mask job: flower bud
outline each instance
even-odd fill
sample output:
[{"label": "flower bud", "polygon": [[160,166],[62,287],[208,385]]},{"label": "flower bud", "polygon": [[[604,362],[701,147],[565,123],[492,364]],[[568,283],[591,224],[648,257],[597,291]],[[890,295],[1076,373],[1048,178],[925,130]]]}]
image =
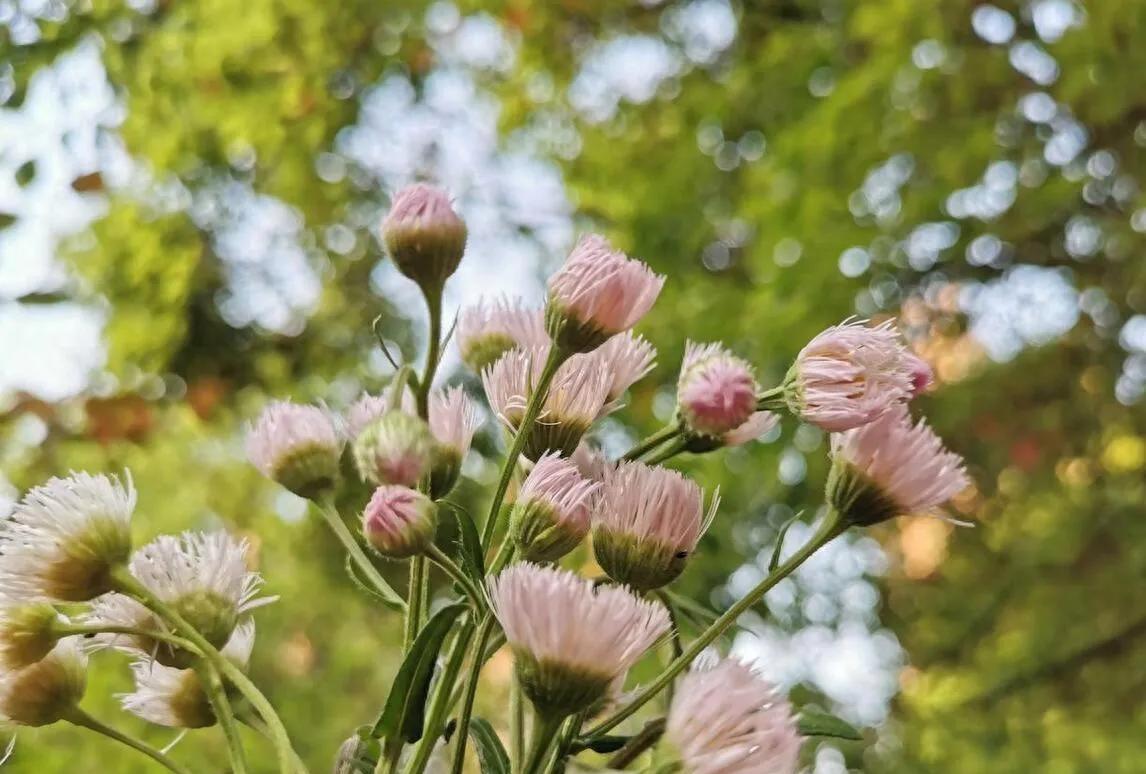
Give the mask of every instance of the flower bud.
[{"label": "flower bud", "polygon": [[333,487],[337,479],[342,442],[329,414],[319,407],[282,402],[274,402],[265,409],[247,434],[247,449],[249,459],[263,474],[299,496],[312,498]]},{"label": "flower bud", "polygon": [[76,706],[82,698],[86,688],[87,657],[74,636],[62,640],[43,659],[23,668],[0,674],[0,719],[19,725],[37,727],[51,724],[65,718]]},{"label": "flower bud", "polygon": [[426,495],[403,486],[387,485],[376,489],[363,514],[363,533],[368,543],[380,554],[395,559],[407,558],[424,552],[433,543],[438,521],[436,505]]},{"label": "flower bud", "polygon": [[750,420],[756,411],[758,386],[750,365],[745,361],[734,356],[719,344],[700,345],[690,341],[686,347],[677,389],[678,414],[688,434],[718,440]]},{"label": "flower bud", "polygon": [[456,270],[463,256],[467,235],[466,226],[453,209],[446,192],[425,184],[415,184],[404,189],[394,196],[389,212],[382,222],[382,237],[389,253],[400,271],[421,286],[424,291],[439,292],[445,282]]},{"label": "flower bud", "polygon": [[515,348],[528,349],[547,346],[550,342],[546,331],[543,311],[526,307],[518,300],[497,299],[489,303],[482,301],[461,311],[458,317],[455,335],[462,359],[470,369],[479,374],[506,353]]},{"label": "flower bud", "polygon": [[432,460],[433,440],[427,424],[419,418],[401,411],[390,411],[366,427],[355,441],[353,449],[356,466],[363,480],[377,484],[392,484],[415,487],[429,474]]},{"label": "flower bud", "polygon": [[0,669],[11,670],[22,668],[42,659],[54,648],[59,638],[56,632],[63,619],[56,609],[48,603],[7,601],[0,610]]},{"label": "flower bud", "polygon": [[542,456],[527,477],[519,493],[511,514],[510,531],[521,557],[533,562],[552,562],[573,550],[586,538],[590,525],[590,502],[599,485],[582,477],[575,463],[553,452]]},{"label": "flower bud", "polygon": [[483,421],[477,405],[459,385],[451,388],[435,390],[430,396],[429,407],[429,426],[433,441],[429,489],[431,498],[438,499],[449,493],[456,484],[460,475],[462,463],[470,448],[474,434]]}]

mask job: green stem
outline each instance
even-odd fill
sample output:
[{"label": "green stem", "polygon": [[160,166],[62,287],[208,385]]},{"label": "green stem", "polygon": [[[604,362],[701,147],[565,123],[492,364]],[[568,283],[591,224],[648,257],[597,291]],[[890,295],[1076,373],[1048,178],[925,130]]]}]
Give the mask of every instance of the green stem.
[{"label": "green stem", "polygon": [[785,398],[786,389],[784,384],[771,388],[757,395],[757,410],[781,410],[787,408],[787,402]]},{"label": "green stem", "polygon": [[441,333],[441,303],[442,288],[422,289],[427,305],[429,316],[429,337],[427,358],[424,373],[419,384],[417,399],[418,413],[425,420],[428,416],[428,398],[440,357]]},{"label": "green stem", "polygon": [[544,771],[548,774],[554,774],[564,771],[563,761],[568,755],[568,750],[584,722],[585,713],[581,712],[569,717],[563,724],[556,739],[556,744],[552,746]]},{"label": "green stem", "polygon": [[371,585],[387,607],[399,611],[405,612],[407,605],[382,576],[349,530],[332,501],[317,503],[324,519],[346,551],[351,561],[358,569],[366,581]]},{"label": "green stem", "polygon": [[512,772],[520,772],[523,763],[524,741],[524,703],[520,684],[515,672],[511,678],[509,711],[510,715],[511,745],[510,751]]},{"label": "green stem", "polygon": [[463,591],[473,604],[476,610],[480,610],[483,606],[483,596],[478,588],[464,571],[447,555],[436,545],[431,544],[427,550],[426,555],[437,564],[456,582],[462,587]]},{"label": "green stem", "polygon": [[406,770],[406,774],[422,774],[426,767],[444,728],[451,703],[452,689],[463,664],[468,645],[475,629],[472,619],[467,619],[460,626],[442,670],[436,682],[428,710],[423,738]]},{"label": "green stem", "polygon": [[714,641],[737,621],[740,616],[758,602],[766,592],[791,573],[819,549],[843,532],[848,524],[832,509],[809,541],[759,584],[733,605],[691,643],[681,656],[677,658],[647,687],[643,690],[628,704],[594,726],[586,733],[584,738],[591,739],[601,736],[632,715],[665,687]]},{"label": "green stem", "polygon": [[74,707],[65,715],[64,719],[76,726],[88,729],[140,752],[176,774],[190,774],[188,770],[176,763],[164,753],[137,739],[104,724],[78,707]]},{"label": "green stem", "polygon": [[226,740],[230,757],[233,774],[245,774],[247,770],[245,755],[235,716],[225,692],[225,688],[218,672],[207,661],[200,661],[196,668],[200,682]]},{"label": "green stem", "polygon": [[495,577],[512,559],[515,552],[515,547],[512,540],[506,539],[502,544],[490,565],[488,574]]},{"label": "green stem", "polygon": [[135,627],[104,624],[78,625],[67,623],[57,623],[52,626],[53,633],[60,637],[73,636],[83,636],[103,634],[120,634],[136,636],[166,643],[198,655],[198,648],[189,640],[164,632],[151,631]]},{"label": "green stem", "polygon": [[680,435],[682,428],[678,421],[664,427],[642,440],[623,456],[623,460],[637,460],[663,443]]},{"label": "green stem", "polygon": [[560,730],[564,719],[560,717],[548,717],[535,713],[535,720],[529,752],[522,768],[522,774],[540,774],[544,770],[550,748]]},{"label": "green stem", "polygon": [[683,438],[676,438],[658,449],[652,457],[644,462],[648,465],[655,465],[663,463],[685,450],[688,442]]},{"label": "green stem", "polygon": [[606,765],[609,770],[623,770],[635,761],[642,754],[658,742],[664,733],[666,724],[665,718],[658,718],[645,724],[642,730],[628,740],[608,761]]},{"label": "green stem", "polygon": [[[669,594],[662,589],[653,593],[664,606],[668,612],[671,629],[671,636],[670,640],[673,660],[680,658],[684,653],[679,623],[679,619]],[[666,688],[666,707],[671,705],[674,690],[674,686],[671,682]]]},{"label": "green stem", "polygon": [[502,468],[500,479],[491,504],[482,534],[482,546],[487,549],[491,544],[504,499],[521,453],[547,396],[549,387],[556,373],[566,356],[558,346],[554,345],[550,349],[544,366],[527,404],[521,421],[515,433]]},{"label": "green stem", "polygon": [[409,561],[409,584],[407,602],[408,607],[405,618],[404,631],[403,652],[408,652],[412,646],[419,630],[422,616],[423,595],[422,590],[422,578],[425,562],[424,556],[416,555]]},{"label": "green stem", "polygon": [[472,651],[473,659],[465,684],[464,694],[457,728],[455,732],[456,744],[451,774],[462,774],[464,768],[465,752],[468,740],[468,730],[481,671],[485,662],[484,653],[486,644],[494,625],[494,619],[492,615],[487,614],[479,626]]}]

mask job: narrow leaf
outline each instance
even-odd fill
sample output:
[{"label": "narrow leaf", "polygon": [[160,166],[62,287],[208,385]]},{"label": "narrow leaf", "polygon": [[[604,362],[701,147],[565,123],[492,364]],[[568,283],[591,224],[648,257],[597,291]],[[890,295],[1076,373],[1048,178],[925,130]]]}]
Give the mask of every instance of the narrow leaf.
[{"label": "narrow leaf", "polygon": [[469,572],[474,580],[479,584],[483,583],[485,575],[484,553],[481,547],[481,541],[475,524],[468,511],[454,503],[450,502],[450,506],[458,526],[458,555],[463,567]]},{"label": "narrow leaf", "polygon": [[380,593],[362,578],[361,572],[353,561],[347,556],[345,564],[346,572],[354,585],[367,594],[380,601],[388,607],[392,609],[399,609],[396,605],[394,600]]},{"label": "narrow leaf", "polygon": [[768,569],[769,573],[774,572],[780,561],[782,549],[786,535],[790,527],[803,516],[803,511],[799,511],[787,521],[786,521],[779,531],[769,565]]},{"label": "narrow leaf", "polygon": [[817,710],[803,709],[800,714],[798,721],[798,728],[801,735],[828,737],[850,740],[862,740],[862,734],[855,727],[843,720],[829,713]]},{"label": "narrow leaf", "polygon": [[510,764],[508,756],[499,738],[489,722],[482,718],[476,717],[471,720],[469,733],[474,742],[479,761],[482,774],[510,774]]},{"label": "narrow leaf", "polygon": [[376,738],[385,737],[391,744],[400,736],[405,742],[414,742],[422,737],[424,722],[424,716],[428,693],[438,655],[454,621],[468,607],[461,603],[453,603],[443,607],[434,614],[417,636],[410,650],[397,673],[383,711],[374,726],[372,735]]}]

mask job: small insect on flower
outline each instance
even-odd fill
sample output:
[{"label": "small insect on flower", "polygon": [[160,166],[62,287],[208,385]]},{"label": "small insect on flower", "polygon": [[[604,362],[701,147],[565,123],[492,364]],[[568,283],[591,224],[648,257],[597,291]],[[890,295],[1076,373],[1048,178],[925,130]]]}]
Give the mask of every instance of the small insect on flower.
[{"label": "small insect on flower", "polygon": [[541,457],[530,472],[520,490],[511,515],[510,530],[521,557],[529,561],[542,562],[555,561],[577,547],[589,532],[591,501],[600,485],[584,478],[573,461],[560,457],[558,453],[550,452]]},{"label": "small insect on flower", "polygon": [[700,487],[676,471],[635,462],[622,462],[614,468],[606,469],[602,490],[596,501],[593,517],[593,546],[597,561],[609,576],[640,591],[649,591],[666,585],[679,576],[701,537],[713,519],[719,503],[719,496],[713,496],[706,513]]},{"label": "small insect on flower", "polygon": [[613,586],[595,586],[593,582],[568,571],[522,562],[510,566],[488,584],[492,608],[502,626],[515,658],[515,669],[523,691],[543,717],[560,718],[590,708],[607,697],[619,676],[625,673],[670,629],[669,615],[661,605],[641,599],[626,589]]},{"label": "small insect on flower", "polygon": [[942,442],[923,420],[914,425],[905,406],[899,406],[870,423],[832,437],[832,464],[826,488],[828,502],[850,524],[867,526],[898,516],[932,511],[945,503],[969,485],[961,456],[945,449]]},{"label": "small insect on flower", "polygon": [[364,510],[362,525],[363,534],[370,545],[382,555],[397,559],[406,558],[424,552],[433,541],[438,522],[437,507],[429,497],[415,490],[403,486],[389,485],[378,487]]},{"label": "small insect on flower", "polygon": [[48,725],[68,717],[76,708],[86,690],[87,658],[76,637],[64,638],[41,660],[19,669],[0,672],[0,720],[20,725],[36,727]]},{"label": "small insect on flower", "polygon": [[266,476],[290,491],[303,497],[314,497],[334,486],[337,480],[342,441],[330,414],[324,409],[314,406],[278,401],[267,406],[247,434],[247,451],[249,460]]},{"label": "small insect on flower", "polygon": [[80,472],[63,479],[54,478],[28,492],[7,519],[0,523],[0,595],[15,599],[33,599],[71,602],[88,601],[112,589],[112,570],[125,564],[131,552],[130,519],[136,503],[136,494],[129,474],[122,484],[117,478]]},{"label": "small insect on flower", "polygon": [[751,366],[748,362],[732,354],[719,343],[701,344],[687,342],[677,389],[678,415],[688,434],[717,442],[749,421],[756,412],[758,385]]},{"label": "small insect on flower", "polygon": [[434,390],[430,396],[428,411],[430,432],[433,438],[432,462],[430,476],[430,494],[433,499],[438,499],[449,493],[455,485],[460,475],[462,462],[469,450],[475,433],[483,421],[480,408],[460,386]]},{"label": "small insect on flower", "polygon": [[802,742],[789,703],[748,667],[733,659],[724,659],[714,664],[695,668],[680,680],[669,711],[665,734],[666,745],[687,774],[795,774]]},{"label": "small insect on flower", "polygon": [[446,280],[455,272],[463,256],[467,235],[465,223],[454,210],[446,193],[440,189],[426,184],[416,184],[401,190],[393,197],[390,210],[382,222],[381,231],[383,242],[399,270],[428,292],[439,293]]},{"label": "small insect on flower", "polygon": [[455,334],[462,360],[476,373],[480,373],[507,352],[516,348],[526,349],[549,346],[550,340],[545,328],[544,312],[539,309],[526,308],[520,300],[496,299],[492,301],[483,300],[462,310],[458,317]]},{"label": "small insect on flower", "polygon": [[665,278],[656,274],[643,262],[629,258],[619,251],[615,251],[603,236],[589,234],[579,241],[561,268],[548,281],[549,300],[546,311],[547,330],[555,343],[567,353],[592,351],[612,336],[630,329],[652,308],[663,286]]}]

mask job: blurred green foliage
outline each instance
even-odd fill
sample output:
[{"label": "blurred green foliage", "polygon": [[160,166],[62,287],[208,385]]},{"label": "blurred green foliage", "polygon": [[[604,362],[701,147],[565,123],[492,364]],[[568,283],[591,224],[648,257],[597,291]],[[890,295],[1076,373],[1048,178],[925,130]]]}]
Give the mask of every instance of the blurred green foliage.
[{"label": "blurred green foliage", "polygon": [[[654,429],[686,338],[726,341],[774,382],[806,338],[848,314],[896,315],[916,347],[935,365],[943,387],[920,402],[951,446],[966,456],[978,489],[957,504],[974,529],[908,518],[874,531],[893,559],[880,612],[908,653],[888,725],[846,750],[849,766],[876,771],[1139,772],[1146,613],[1136,588],[1146,569],[1146,414],[1115,397],[1128,353],[1117,335],[1128,318],[1146,313],[1144,237],[1131,226],[1146,169],[1146,117],[1138,87],[1146,62],[1146,5],[1132,0],[1063,4],[1077,23],[1058,39],[1039,40],[1035,3],[998,3],[1016,26],[1006,45],[992,45],[971,26],[976,2],[781,0],[736,3],[737,34],[728,51],[678,70],[650,100],[625,100],[603,120],[587,120],[563,99],[531,97],[540,81],[564,96],[597,42],[635,34],[668,39],[666,17],[691,3],[518,2],[460,4],[461,13],[487,12],[518,48],[512,68],[476,77],[500,102],[503,137],[550,121],[576,130],[576,152],[557,153],[578,217],[670,276],[665,293],[641,331],[661,349],[659,370],[634,390],[625,419],[640,433]],[[260,479],[243,461],[239,428],[271,394],[338,402],[379,380],[371,320],[382,313],[387,334],[412,357],[416,338],[370,280],[381,250],[355,213],[387,196],[349,175],[333,183],[318,174],[316,160],[356,118],[364,88],[394,72],[418,86],[437,64],[421,4],[271,0],[122,4],[96,0],[39,20],[40,40],[16,45],[0,23],[0,61],[7,62],[16,107],[32,75],[83,40],[96,36],[109,78],[126,104],[123,143],[154,180],[194,192],[231,180],[288,204],[301,216],[306,253],[322,281],[321,301],[289,335],[227,322],[219,308],[229,277],[212,224],[135,190],[107,190],[108,211],[71,253],[77,299],[107,304],[110,387],[55,406],[24,395],[8,401],[2,419],[4,473],[20,490],[68,469],[131,470],[140,491],[140,540],[162,531],[225,525],[250,537],[277,604],[260,611],[253,675],[275,701],[313,770],[327,769],[341,740],[378,710],[396,665],[399,622],[350,588],[333,542],[297,502]],[[782,440],[684,462],[707,483],[722,485],[722,515],[683,580],[683,590],[717,603],[729,572],[770,544],[784,514],[818,507],[827,443],[818,436],[803,445],[807,475],[784,485],[775,473],[795,428],[788,422]],[[966,291],[1021,264],[1057,268],[1089,305],[1069,332],[1003,363],[992,362],[968,330]],[[146,771],[144,763],[68,728],[21,732],[12,771],[73,771],[80,760],[100,760],[97,770]],[[952,193],[978,185],[996,162],[1010,162],[1012,203],[978,215],[953,213]],[[127,673],[99,655],[87,703],[108,715]],[[208,729],[175,748],[186,762],[223,768],[222,742]],[[1014,64],[1019,40],[1055,57],[1055,77],[1040,86]],[[921,261],[911,248],[923,223],[957,224],[951,241]],[[1083,147],[1065,164],[1050,163],[1050,144],[1074,124],[1083,132]],[[317,234],[335,223],[352,223],[356,242],[349,253],[331,251]],[[1027,120],[1021,101],[1035,91],[1050,96],[1058,123]],[[174,736],[119,715],[116,721],[160,745]],[[991,261],[970,260],[976,239],[989,235],[1002,247]],[[872,176],[897,158],[906,170],[889,189]],[[863,247],[869,265],[844,275],[840,255]],[[1098,230],[1098,245],[1083,250],[1069,238],[1082,225]],[[1101,151],[1114,162],[1108,174],[1087,164]],[[504,685],[505,660],[489,667],[495,685]],[[484,713],[500,726],[497,704]]]}]

